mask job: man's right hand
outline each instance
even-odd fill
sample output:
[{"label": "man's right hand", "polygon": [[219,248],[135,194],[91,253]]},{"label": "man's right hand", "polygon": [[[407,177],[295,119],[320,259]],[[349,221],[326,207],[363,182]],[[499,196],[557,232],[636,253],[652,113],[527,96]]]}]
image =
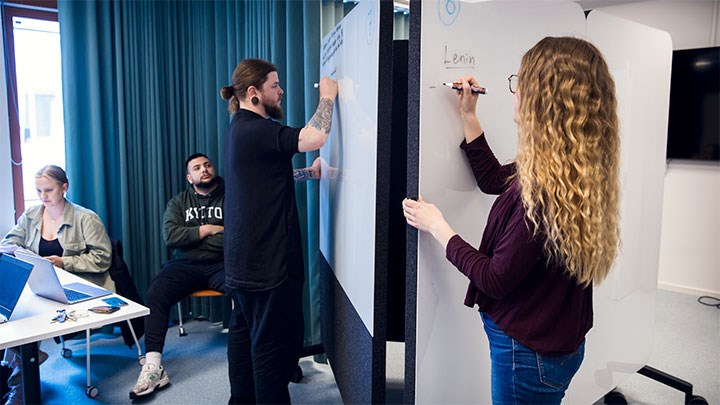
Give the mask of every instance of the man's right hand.
[{"label": "man's right hand", "polygon": [[215,235],[224,231],[224,226],[218,225],[204,224],[206,225],[201,225],[199,228],[199,235],[200,239],[203,239],[208,236]]},{"label": "man's right hand", "polygon": [[338,93],[338,85],[336,81],[326,76],[322,77],[319,83],[319,93],[321,98],[326,98],[331,100],[335,99]]}]

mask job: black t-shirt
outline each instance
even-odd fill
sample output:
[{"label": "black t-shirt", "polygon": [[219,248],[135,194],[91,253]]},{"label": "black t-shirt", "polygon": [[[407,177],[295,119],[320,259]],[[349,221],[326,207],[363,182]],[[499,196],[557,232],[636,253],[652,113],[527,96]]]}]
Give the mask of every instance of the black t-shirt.
[{"label": "black t-shirt", "polygon": [[225,196],[224,248],[226,279],[226,287],[229,291],[240,289],[259,291],[276,287],[289,276],[304,281],[304,269],[292,167],[292,156],[297,153],[300,129],[285,126],[245,109],[240,109],[232,119],[225,142],[224,168],[226,189]]}]

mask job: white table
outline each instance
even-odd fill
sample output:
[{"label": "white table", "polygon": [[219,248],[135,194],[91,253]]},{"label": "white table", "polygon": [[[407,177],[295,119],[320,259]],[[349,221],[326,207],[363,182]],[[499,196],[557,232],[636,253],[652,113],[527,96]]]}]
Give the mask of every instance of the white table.
[{"label": "white table", "polygon": [[[41,403],[38,357],[38,342],[50,338],[75,332],[96,328],[146,315],[150,312],[148,308],[115,294],[71,305],[67,305],[34,295],[27,285],[9,322],[0,325],[0,349],[5,349],[20,346],[23,362],[23,380],[24,398],[26,403]],[[93,306],[107,305],[100,298],[118,297],[129,304],[111,314],[98,314],[86,311]],[[51,319],[55,317],[57,309],[75,310],[78,315],[88,313],[88,317],[82,317],[75,321],[66,321],[62,323],[50,323]],[[56,268],[57,273],[62,284],[75,282],[90,283],[73,274]]]}]

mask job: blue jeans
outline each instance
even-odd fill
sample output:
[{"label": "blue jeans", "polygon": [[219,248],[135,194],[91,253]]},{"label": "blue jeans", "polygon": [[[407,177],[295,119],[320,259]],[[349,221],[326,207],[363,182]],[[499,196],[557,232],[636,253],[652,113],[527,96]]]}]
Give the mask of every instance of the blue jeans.
[{"label": "blue jeans", "polygon": [[542,355],[522,345],[516,340],[506,335],[487,314],[481,313],[490,348],[491,366],[491,380],[492,400],[493,404],[560,404],[571,381],[583,361],[585,344],[584,340],[576,351],[570,354],[559,356],[550,356]]}]

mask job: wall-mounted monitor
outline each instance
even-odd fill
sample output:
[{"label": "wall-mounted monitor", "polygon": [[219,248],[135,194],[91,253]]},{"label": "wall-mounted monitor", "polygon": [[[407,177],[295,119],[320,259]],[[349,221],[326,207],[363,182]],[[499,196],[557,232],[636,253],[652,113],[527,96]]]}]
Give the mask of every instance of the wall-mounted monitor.
[{"label": "wall-mounted monitor", "polygon": [[673,51],[667,148],[667,159],[701,160],[708,161],[720,161],[720,47],[711,47]]}]

